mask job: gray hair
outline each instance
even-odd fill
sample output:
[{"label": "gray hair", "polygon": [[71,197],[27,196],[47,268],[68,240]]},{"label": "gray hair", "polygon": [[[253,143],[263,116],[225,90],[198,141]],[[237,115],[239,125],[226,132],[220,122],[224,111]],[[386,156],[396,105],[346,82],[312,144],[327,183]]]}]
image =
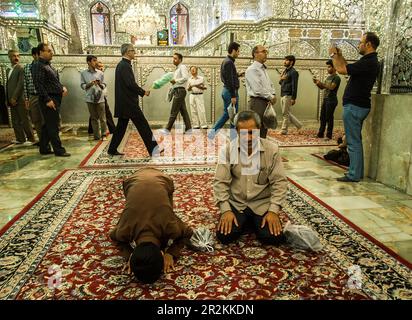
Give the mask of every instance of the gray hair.
[{"label": "gray hair", "polygon": [[238,128],[238,123],[241,122],[247,121],[253,119],[255,122],[257,126],[257,128],[260,128],[261,126],[261,120],[259,115],[255,112],[250,110],[245,110],[247,111],[242,111],[237,114],[236,115],[234,119],[234,124],[237,130]]},{"label": "gray hair", "polygon": [[15,53],[19,53],[19,51],[14,49],[12,49],[8,51],[8,55],[9,57],[13,54]]},{"label": "gray hair", "polygon": [[124,56],[127,52],[128,50],[133,49],[133,44],[129,43],[124,43],[126,44],[122,44],[121,47],[121,55]]}]

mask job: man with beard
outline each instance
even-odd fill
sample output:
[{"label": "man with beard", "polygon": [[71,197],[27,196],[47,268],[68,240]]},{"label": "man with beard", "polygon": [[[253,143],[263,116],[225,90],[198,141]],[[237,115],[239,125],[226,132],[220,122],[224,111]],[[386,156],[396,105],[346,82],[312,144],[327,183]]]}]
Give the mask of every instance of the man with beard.
[{"label": "man with beard", "polygon": [[[239,98],[239,94],[238,92],[240,84],[239,83],[239,77],[243,76],[243,73],[238,73],[235,65],[235,61],[238,57],[240,53],[240,44],[233,42],[228,45],[228,56],[222,61],[220,72],[221,80],[223,83],[223,89],[221,94],[223,101],[223,113],[214,125],[208,136],[211,139],[213,139],[217,133],[217,131],[221,129],[229,118],[228,108],[231,105],[235,106],[236,114],[238,110]],[[233,123],[229,127],[234,128]]]},{"label": "man with beard", "polygon": [[282,127],[281,130],[281,134],[286,135],[288,134],[289,121],[296,126],[299,131],[302,127],[302,123],[291,113],[291,107],[296,103],[298,84],[298,79],[299,75],[297,71],[293,68],[296,60],[293,55],[289,55],[285,57],[284,64],[285,70],[282,72],[279,83],[281,86],[281,105],[283,117]]},{"label": "man with beard", "polygon": [[380,41],[377,35],[372,32],[367,32],[362,37],[358,46],[358,51],[363,57],[355,63],[348,64],[342,54],[341,49],[334,46],[329,49],[330,56],[338,73],[350,76],[343,97],[343,117],[345,133],[350,161],[349,171],[345,176],[336,179],[341,182],[358,182],[364,177],[364,166],[362,136],[361,132],[363,123],[370,111],[371,105],[370,97],[372,89],[379,72],[379,64],[376,50],[379,45]]},{"label": "man with beard", "polygon": [[313,80],[318,88],[324,90],[324,96],[323,103],[321,108],[320,123],[320,127],[317,136],[319,138],[323,138],[326,127],[327,125],[327,139],[332,139],[333,130],[334,122],[334,112],[338,103],[337,96],[337,92],[339,88],[341,80],[339,76],[336,74],[336,70],[331,59],[326,62],[327,66],[327,71],[329,75],[323,84],[320,80],[314,78]]}]

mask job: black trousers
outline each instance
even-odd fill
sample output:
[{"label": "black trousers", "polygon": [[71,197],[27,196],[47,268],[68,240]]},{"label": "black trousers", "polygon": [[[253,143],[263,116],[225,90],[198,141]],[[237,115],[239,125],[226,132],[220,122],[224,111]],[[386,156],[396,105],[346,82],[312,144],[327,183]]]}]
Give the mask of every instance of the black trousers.
[{"label": "black trousers", "polygon": [[173,95],[172,106],[170,115],[168,123],[166,127],[166,129],[170,131],[179,113],[180,112],[183,118],[185,125],[185,131],[190,130],[191,128],[191,123],[188,111],[187,111],[185,99],[186,95],[186,89],[182,87],[174,89]]},{"label": "black trousers", "polygon": [[[107,99],[106,97],[104,98],[105,102],[105,107],[106,121],[110,134],[113,134],[116,126],[115,125],[111,111],[107,101]],[[91,134],[93,134],[93,130],[91,122],[91,117],[89,117],[88,133]]]},{"label": "black trousers", "polygon": [[235,214],[239,227],[237,227],[233,222],[231,233],[225,235],[218,230],[217,231],[217,238],[220,242],[224,244],[228,244],[237,240],[241,235],[246,233],[251,230],[256,234],[256,238],[263,244],[274,245],[278,245],[286,241],[282,232],[279,236],[272,235],[267,224],[266,223],[264,228],[261,228],[261,224],[264,216],[260,216],[254,213],[251,209],[247,207],[243,212],[237,211],[231,204],[231,211]]},{"label": "black trousers", "polygon": [[60,111],[62,96],[49,96],[55,104],[56,110],[51,108],[47,107],[46,102],[39,100],[40,110],[42,114],[44,119],[44,123],[42,127],[39,144],[39,149],[40,153],[47,153],[51,151],[50,144],[52,145],[53,151],[56,155],[62,154],[66,152],[65,148],[62,145],[59,135]]},{"label": "black trousers", "polygon": [[249,110],[251,110],[255,112],[259,115],[261,121],[260,136],[262,138],[266,138],[268,130],[263,123],[263,116],[266,110],[269,101],[263,98],[250,97],[250,99],[248,102],[248,106]]},{"label": "black trousers", "polygon": [[334,112],[336,108],[338,103],[336,99],[324,99],[321,109],[320,122],[320,126],[319,130],[318,135],[319,138],[323,138],[326,127],[327,125],[327,132],[326,136],[330,139],[332,139],[333,130],[334,122]]},{"label": "black trousers", "polygon": [[6,101],[5,103],[6,99],[5,87],[1,84],[0,85],[0,124],[9,124],[8,109],[7,111]]},{"label": "black trousers", "polygon": [[115,153],[123,138],[127,128],[130,119],[134,124],[143,140],[149,154],[152,155],[153,151],[158,145],[153,135],[153,133],[142,111],[138,107],[137,113],[138,111],[138,116],[131,118],[119,118],[108,150],[109,153]]}]

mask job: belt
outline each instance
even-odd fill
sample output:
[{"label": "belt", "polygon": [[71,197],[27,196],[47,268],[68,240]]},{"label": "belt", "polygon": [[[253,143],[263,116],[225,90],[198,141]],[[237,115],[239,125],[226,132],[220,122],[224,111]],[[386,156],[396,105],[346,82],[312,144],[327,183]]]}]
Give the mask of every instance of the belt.
[{"label": "belt", "polygon": [[266,101],[271,101],[267,99],[266,98],[260,97],[259,97],[251,96],[250,98],[258,99]]},{"label": "belt", "polygon": [[173,89],[173,90],[184,89],[185,91],[185,88],[183,87],[176,87],[174,88]]},{"label": "belt", "polygon": [[200,95],[204,93],[202,93],[190,93],[193,95]]}]

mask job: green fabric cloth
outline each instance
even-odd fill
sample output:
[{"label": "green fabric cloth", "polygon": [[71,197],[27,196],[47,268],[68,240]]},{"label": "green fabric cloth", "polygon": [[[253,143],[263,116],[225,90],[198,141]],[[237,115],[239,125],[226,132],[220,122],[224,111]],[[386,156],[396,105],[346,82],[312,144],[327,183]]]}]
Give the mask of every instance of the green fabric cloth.
[{"label": "green fabric cloth", "polygon": [[173,78],[174,73],[173,72],[169,72],[165,74],[159,79],[154,81],[152,87],[152,88],[157,89],[161,88],[162,87],[166,84],[170,82]]}]

